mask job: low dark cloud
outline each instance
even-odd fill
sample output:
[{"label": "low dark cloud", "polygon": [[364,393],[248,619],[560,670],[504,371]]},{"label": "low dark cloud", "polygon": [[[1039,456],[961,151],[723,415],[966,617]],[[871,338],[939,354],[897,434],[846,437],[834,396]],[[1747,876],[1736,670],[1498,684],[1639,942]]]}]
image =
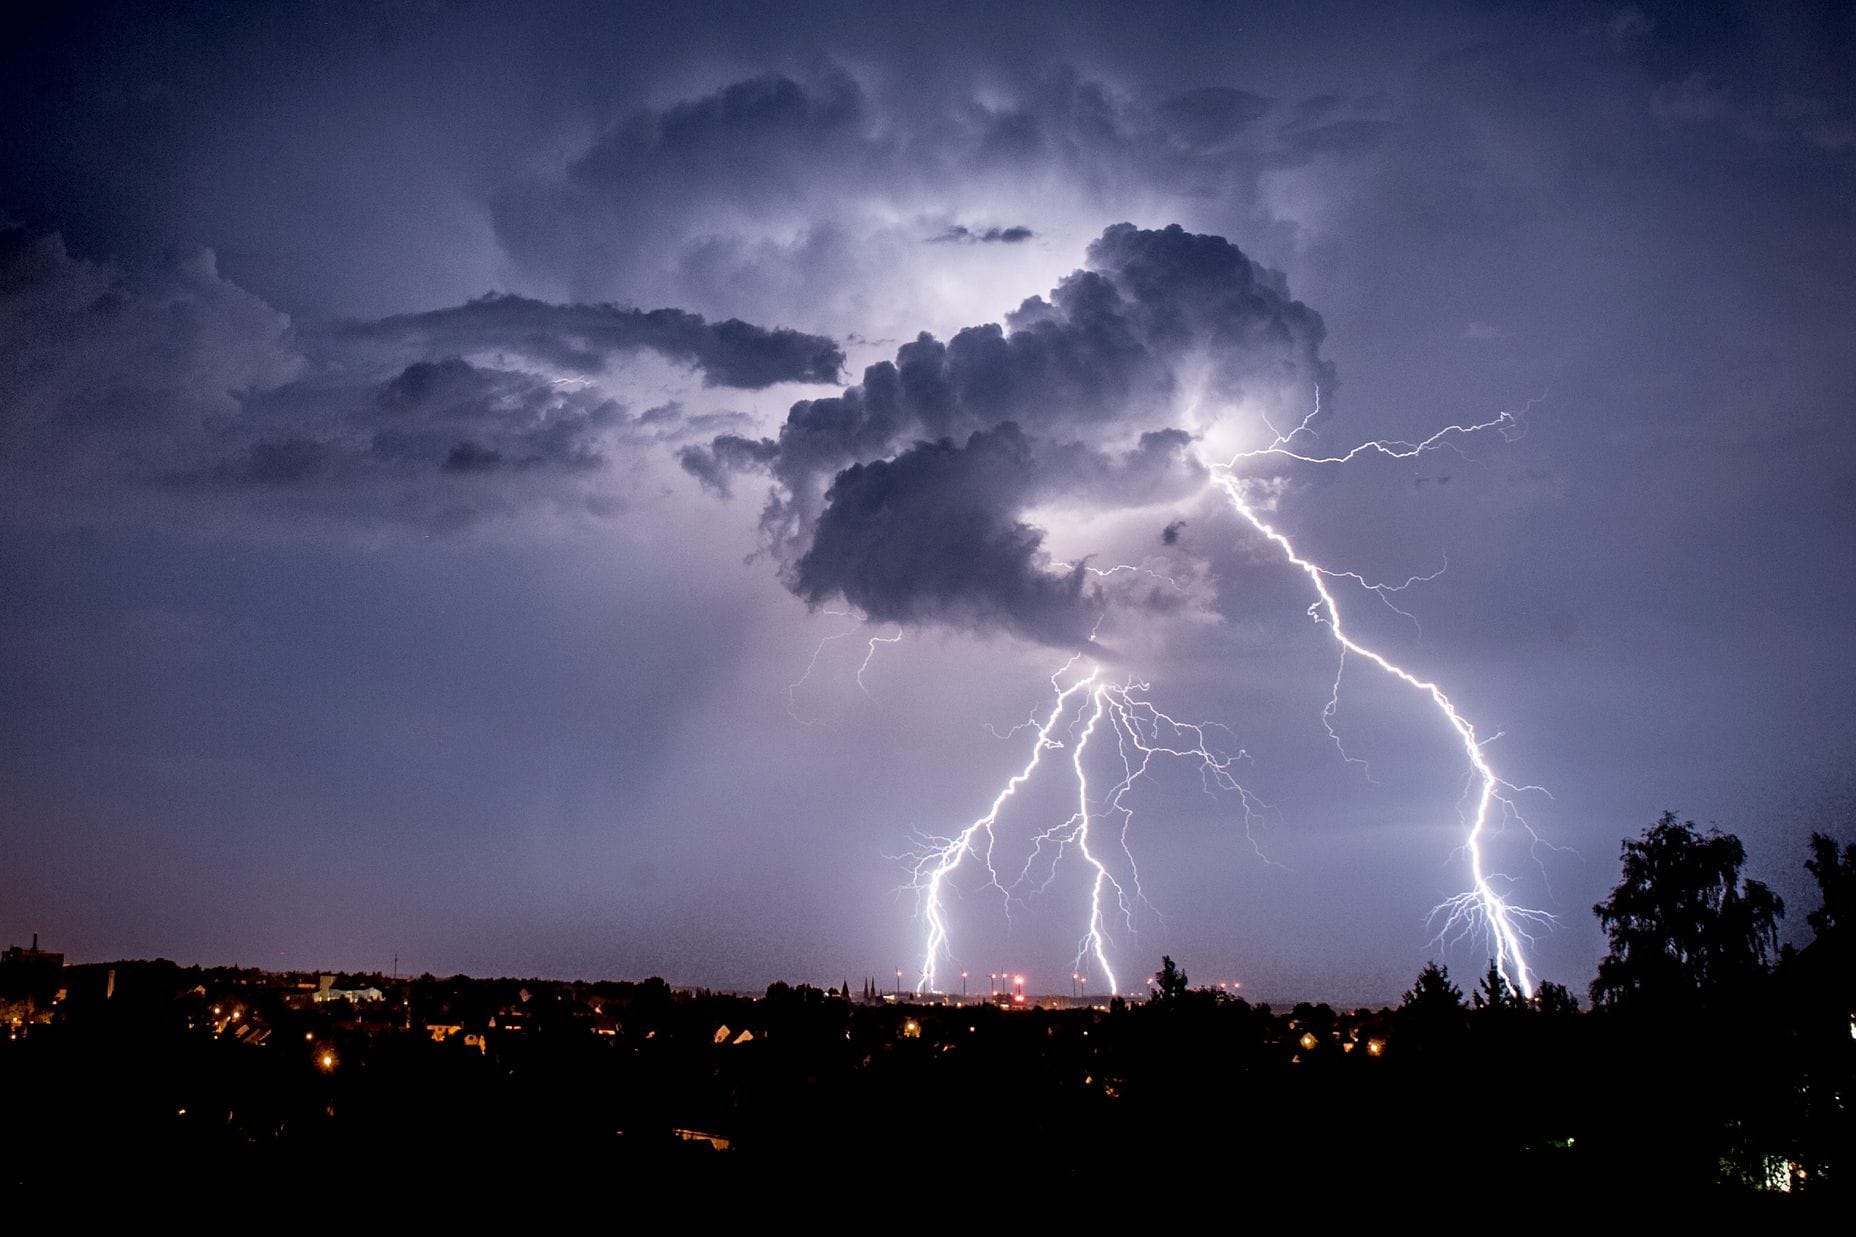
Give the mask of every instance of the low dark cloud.
[{"label": "low dark cloud", "polygon": [[595,389],[564,384],[523,372],[477,368],[455,357],[433,362],[416,362],[381,387],[357,420],[368,436],[367,452],[378,460],[418,463],[442,459],[447,471],[484,471],[507,460],[523,466],[596,467],[601,461],[598,445],[605,431],[617,428],[630,421],[621,406]]},{"label": "low dark cloud", "polygon": [[918,444],[892,459],[852,465],[834,480],[809,548],[792,567],[790,586],[814,606],[840,596],[876,621],[1003,631],[1045,644],[1087,644],[1102,599],[1086,589],[1083,567],[1052,571],[1041,531],[1013,517],[1034,482],[1032,447],[1015,425],[1007,423],[994,430],[974,432],[962,446],[946,440]]},{"label": "low dark cloud", "polygon": [[[1081,443],[1032,439],[1013,421],[974,432],[961,444],[948,439],[916,443],[892,459],[853,464],[832,481],[808,547],[788,572],[789,587],[813,606],[841,597],[876,621],[994,631],[1064,648],[1088,645],[1111,593],[1088,575],[1087,564],[1055,564],[1044,547],[1045,533],[1022,518],[1025,508],[1052,500],[1105,511],[1172,501],[1201,486],[1205,475],[1190,453],[1190,436],[1179,430],[1149,431],[1128,451],[1112,455]],[[1121,600],[1148,609],[1145,590],[1120,593]],[[1175,592],[1157,604],[1172,609],[1180,600]]]},{"label": "low dark cloud", "polygon": [[733,474],[771,462],[778,454],[778,445],[770,439],[750,439],[734,434],[716,436],[707,447],[695,445],[683,447],[678,454],[680,465],[706,488],[725,496],[730,493],[730,479]]},{"label": "low dark cloud", "polygon": [[577,373],[596,373],[624,354],[646,349],[698,369],[707,385],[757,389],[784,382],[828,382],[838,380],[845,360],[839,346],[829,339],[784,328],[770,330],[734,319],[709,324],[702,316],[675,309],[639,310],[609,305],[557,305],[509,294],[491,294],[459,306],[344,325],[331,332],[336,339],[387,345],[428,355],[469,352],[519,355]]},{"label": "low dark cloud", "polygon": [[643,421],[587,381],[550,379],[527,371],[480,366],[453,357],[413,363],[384,380],[317,375],[243,397],[238,421],[201,438],[192,449],[211,458],[120,481],[204,506],[194,517],[213,519],[213,500],[232,496],[288,502],[299,518],[306,507],[329,522],[389,523],[448,528],[539,504],[595,509],[601,501],[599,478],[613,447],[656,443],[677,430]]},{"label": "low dark cloud", "polygon": [[31,235],[17,229],[0,233],[0,334],[11,362],[0,374],[0,399],[8,412],[0,436],[0,465],[11,506],[42,520],[83,518],[136,492],[195,504],[188,518],[216,523],[212,499],[238,489],[287,503],[312,494],[319,518],[445,524],[541,502],[597,506],[609,499],[587,488],[615,446],[669,443],[735,423],[734,414],[689,415],[674,402],[635,417],[608,393],[604,380],[642,351],[692,368],[705,386],[759,387],[836,378],[843,355],[828,338],[666,309],[643,311],[607,305],[560,305],[498,294],[453,307],[371,321],[299,325],[221,275],[208,253],[132,272],[71,256],[55,234]]},{"label": "low dark cloud", "polygon": [[1187,521],[1183,519],[1178,519],[1167,524],[1162,531],[1161,540],[1164,545],[1170,546],[1178,544],[1184,529],[1187,525]]},{"label": "low dark cloud", "polygon": [[970,244],[997,243],[1016,244],[1032,239],[1037,235],[1031,228],[1020,225],[1005,227],[970,228],[964,225],[951,225],[942,232],[930,238],[930,243],[965,243]]},{"label": "low dark cloud", "polygon": [[775,480],[762,525],[794,591],[814,606],[838,595],[879,619],[999,630],[1062,647],[1085,641],[1103,602],[1073,569],[1050,570],[1041,533],[1021,517],[1036,502],[1057,501],[1100,511],[1177,500],[1203,479],[1187,428],[1172,424],[1188,367],[1198,397],[1311,406],[1316,384],[1331,390],[1335,376],[1318,354],[1324,331],[1319,315],[1291,297],[1281,277],[1258,266],[1223,238],[1120,224],[1106,230],[1087,252],[1087,266],[1064,279],[1049,297],[1029,297],[1004,322],[965,328],[945,343],[924,333],[837,396],[795,403],[776,439],[749,440],[728,434],[682,452],[682,466],[709,489],[724,490],[729,473],[766,468]]}]

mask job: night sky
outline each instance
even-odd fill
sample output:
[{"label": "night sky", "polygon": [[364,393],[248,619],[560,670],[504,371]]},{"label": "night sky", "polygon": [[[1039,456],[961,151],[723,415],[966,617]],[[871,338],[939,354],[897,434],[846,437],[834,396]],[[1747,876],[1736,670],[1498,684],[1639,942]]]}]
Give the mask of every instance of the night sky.
[{"label": "night sky", "polygon": [[[1237,518],[1204,469],[1305,419],[1320,453],[1516,415],[1418,459],[1238,465],[1250,493],[1309,556],[1378,582],[1444,573],[1388,599],[1340,588],[1357,635],[1443,687],[1482,735],[1538,838],[1512,822],[1491,844],[1510,897],[1561,917],[1531,950],[1537,974],[1583,991],[1604,944],[1589,907],[1617,880],[1617,846],[1667,810],[1735,832],[1804,932],[1806,835],[1856,828],[1856,438],[1850,398],[1856,325],[1856,20],[1849,5],[1297,3],[1160,5],[30,4],[10,8],[0,49],[0,936],[98,958],[563,976],[645,976],[731,989],[916,973],[923,940],[906,855],[982,814],[1028,753],[1023,729],[1072,655],[1210,734],[1256,802],[1254,820],[1189,762],[1163,762],[1127,796],[1145,900],[1107,946],[1127,989],[1172,954],[1198,982],[1237,980],[1260,999],[1392,1000],[1432,956],[1467,978],[1487,964],[1486,941],[1434,942],[1429,908],[1464,889],[1464,753],[1423,700],[1353,660],[1325,731],[1337,656],[1304,578]],[[949,907],[953,972],[1016,969],[1039,991],[1067,991],[1089,881],[1070,859],[1006,906],[967,870]],[[1001,823],[1001,859],[1074,809],[1063,748]]]}]

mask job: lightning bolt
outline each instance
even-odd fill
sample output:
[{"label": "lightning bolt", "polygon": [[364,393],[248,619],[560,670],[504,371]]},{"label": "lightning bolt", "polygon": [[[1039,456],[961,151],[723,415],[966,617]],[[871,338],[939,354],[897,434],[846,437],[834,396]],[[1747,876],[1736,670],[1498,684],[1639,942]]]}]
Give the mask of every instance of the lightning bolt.
[{"label": "lightning bolt", "polygon": [[[851,630],[827,635],[820,639],[800,677],[789,684],[786,689],[786,712],[796,721],[809,727],[818,723],[799,715],[795,693],[811,678],[817,668],[820,657],[829,644],[854,634]],[[858,684],[862,685],[860,668]],[[874,647],[870,652],[874,656]]]},{"label": "lightning bolt", "polygon": [[[1206,725],[1177,721],[1146,700],[1147,683],[1107,681],[1096,663],[1065,683],[1083,657],[1079,652],[1052,674],[1050,709],[998,737],[1009,739],[1028,729],[1033,732],[1029,755],[982,814],[950,837],[921,837],[910,880],[926,930],[916,992],[935,992],[940,966],[952,958],[947,900],[957,873],[969,863],[985,872],[985,886],[1000,894],[1009,918],[1013,902],[1048,889],[1065,854],[1073,850],[1092,873],[1088,911],[1074,966],[1100,971],[1111,993],[1120,990],[1109,956],[1111,921],[1133,929],[1135,907],[1146,904],[1129,839],[1134,813],[1125,800],[1161,756],[1197,762],[1208,794],[1231,791],[1241,799],[1247,838],[1263,804],[1236,779],[1232,768],[1246,754],[1220,755],[1209,740]],[[1458,450],[1456,440],[1492,430],[1511,442],[1523,429],[1521,414],[1505,411],[1485,422],[1446,427],[1419,441],[1370,440],[1333,455],[1296,449],[1319,411],[1317,407],[1286,435],[1264,420],[1274,440],[1222,463],[1199,459],[1238,517],[1308,579],[1315,595],[1306,612],[1338,645],[1339,663],[1321,723],[1347,762],[1365,766],[1347,753],[1334,723],[1348,658],[1364,660],[1424,698],[1459,742],[1469,769],[1463,810],[1467,828],[1462,846],[1472,877],[1470,890],[1445,901],[1430,912],[1440,941],[1480,929],[1493,945],[1495,967],[1523,996],[1532,997],[1535,983],[1525,952],[1534,928],[1553,922],[1547,913],[1509,903],[1498,886],[1511,880],[1488,869],[1484,845],[1497,828],[1513,820],[1533,834],[1512,796],[1541,788],[1515,785],[1498,775],[1485,752],[1499,734],[1482,739],[1439,684],[1401,666],[1348,630],[1330,582],[1348,579],[1415,624],[1389,596],[1441,576],[1443,569],[1393,585],[1373,582],[1358,572],[1331,569],[1304,557],[1287,535],[1265,516],[1250,489],[1270,483],[1248,480],[1236,471],[1243,462],[1272,456],[1310,465],[1343,465],[1370,454],[1404,461],[1440,449]],[[1037,774],[1046,754],[1064,749],[1070,741],[1069,769],[1076,786],[1075,809],[1068,818],[1033,836],[1029,856],[1010,885],[1003,881],[995,859],[1001,817],[1018,793]],[[1113,736],[1121,774],[1104,795],[1092,794],[1089,751],[1104,729]],[[1106,859],[1096,827],[1118,818],[1116,866]],[[1108,569],[1085,568],[1098,577],[1153,570],[1125,564]],[[1125,862],[1126,881],[1115,873]]]},{"label": "lightning bolt", "polygon": [[[1239,453],[1224,464],[1201,460],[1239,517],[1282,553],[1283,558],[1307,577],[1317,596],[1306,612],[1339,646],[1342,671],[1349,655],[1363,659],[1427,699],[1460,743],[1470,770],[1468,829],[1463,845],[1472,877],[1472,889],[1433,908],[1432,921],[1442,920],[1439,939],[1482,928],[1495,948],[1495,963],[1502,976],[1526,997],[1533,996],[1534,982],[1522,944],[1533,940],[1529,927],[1552,922],[1547,913],[1509,904],[1495,884],[1503,878],[1487,870],[1484,847],[1498,816],[1526,823],[1510,794],[1540,788],[1516,786],[1497,775],[1484,750],[1498,735],[1482,741],[1439,684],[1413,673],[1349,634],[1329,580],[1349,577],[1385,599],[1383,586],[1375,587],[1354,573],[1331,571],[1302,556],[1287,535],[1267,520],[1247,494],[1245,480],[1234,471],[1240,462],[1265,456],[1281,456],[1307,464],[1340,465],[1372,452],[1395,459],[1409,459],[1443,446],[1454,447],[1454,438],[1494,429],[1510,440],[1522,425],[1516,413],[1503,411],[1496,419],[1469,426],[1451,425],[1421,441],[1369,440],[1338,455],[1308,455],[1288,449],[1290,440],[1307,430],[1308,420],[1263,448]],[[1322,720],[1338,746],[1340,740],[1331,723],[1339,702],[1339,670]],[[1399,590],[1420,582],[1426,577],[1412,577]]]},{"label": "lightning bolt", "polygon": [[[1241,750],[1226,755],[1211,740],[1212,726],[1177,720],[1145,699],[1146,682],[1109,682],[1095,662],[1066,685],[1083,656],[1077,653],[1051,676],[1052,698],[1049,710],[999,737],[1009,738],[1026,729],[1034,731],[1028,757],[985,812],[951,837],[927,837],[913,858],[912,882],[927,932],[915,991],[934,993],[940,966],[951,959],[947,901],[953,877],[968,862],[985,873],[985,885],[999,894],[1007,909],[1048,890],[1065,855],[1073,850],[1091,874],[1088,910],[1072,968],[1101,975],[1111,994],[1121,989],[1109,955],[1112,922],[1132,931],[1136,906],[1147,905],[1130,839],[1135,813],[1126,798],[1159,758],[1181,759],[1197,765],[1206,794],[1234,793],[1242,804],[1246,836],[1256,848],[1253,826],[1266,805],[1237,780],[1234,766],[1249,757]],[[1069,772],[1076,786],[1075,809],[1067,818],[1035,835],[1020,870],[1008,885],[995,861],[1000,818],[1019,790],[1034,778],[1047,752],[1070,751]],[[1105,793],[1092,790],[1090,749],[1113,735],[1116,775]],[[1107,843],[1118,855],[1112,867],[1101,835],[1118,822]]]},{"label": "lightning bolt", "polygon": [[917,992],[935,991],[937,962],[947,950],[949,935],[944,899],[950,877],[970,858],[986,867],[988,885],[1010,901],[1009,891],[1001,883],[993,861],[997,822],[1008,803],[1033,776],[1047,751],[1062,749],[1062,742],[1051,737],[1073,698],[1094,683],[1098,672],[1093,666],[1088,674],[1065,688],[1060,681],[1080,659],[1080,654],[1073,656],[1050,677],[1056,700],[1042,723],[1032,722],[1035,733],[1028,762],[1008,780],[987,811],[951,838],[928,838],[914,865],[912,887],[918,892],[921,913],[928,929]]},{"label": "lightning bolt", "polygon": [[864,675],[869,669],[877,654],[878,645],[893,645],[901,642],[903,635],[900,626],[892,637],[872,636],[867,641],[867,653],[854,676],[859,688],[867,698],[871,696],[864,679]]},{"label": "lightning bolt", "polygon": [[[788,684],[786,691],[786,710],[794,720],[808,726],[817,725],[815,721],[799,715],[795,693],[812,677],[827,646],[858,633],[853,629],[827,634],[819,640],[799,678]],[[872,636],[867,639],[867,651],[854,675],[856,684],[866,697],[872,699],[865,677],[877,655],[879,645],[894,645],[901,642],[903,635],[900,626],[893,636]],[[822,612],[832,617],[856,619],[851,613],[843,610],[826,610]]]}]

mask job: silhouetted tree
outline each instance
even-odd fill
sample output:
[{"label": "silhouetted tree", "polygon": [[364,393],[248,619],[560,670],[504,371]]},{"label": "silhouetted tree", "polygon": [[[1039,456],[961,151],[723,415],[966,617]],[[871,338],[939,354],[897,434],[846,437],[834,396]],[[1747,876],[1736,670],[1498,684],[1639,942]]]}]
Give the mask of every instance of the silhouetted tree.
[{"label": "silhouetted tree", "polygon": [[1163,955],[1161,970],[1155,976],[1153,1000],[1164,1003],[1173,1003],[1181,1001],[1188,993],[1188,976],[1170,957]]},{"label": "silhouetted tree", "polygon": [[1396,1016],[1401,1028],[1418,1048],[1447,1046],[1454,1043],[1466,1025],[1467,1010],[1460,988],[1450,981],[1447,968],[1431,962],[1424,967],[1411,990],[1406,991]]},{"label": "silhouetted tree", "polygon": [[1447,967],[1431,962],[1422,969],[1412,989],[1404,993],[1400,1009],[1404,1011],[1424,1011],[1460,1013],[1463,1008],[1463,995],[1460,989],[1449,980]]},{"label": "silhouetted tree", "polygon": [[1325,1002],[1313,1004],[1302,1002],[1293,1007],[1290,1016],[1292,1023],[1312,1031],[1324,1040],[1330,1038],[1335,1029],[1337,1022],[1335,1011]]},{"label": "silhouetted tree", "polygon": [[1474,1009],[1497,1015],[1521,1010],[1525,1005],[1518,991],[1511,986],[1492,958],[1478,989],[1471,995]]},{"label": "silhouetted tree", "polygon": [[1578,1012],[1578,1000],[1566,986],[1553,981],[1544,981],[1538,987],[1532,1000],[1532,1006],[1537,1013],[1550,1018],[1570,1017]]},{"label": "silhouetted tree", "polygon": [[1847,1099],[1856,1092],[1856,1052],[1852,1052],[1850,1012],[1856,1003],[1856,844],[1842,847],[1829,836],[1813,832],[1806,867],[1817,882],[1822,904],[1806,917],[1816,938],[1800,952],[1787,949],[1780,971],[1797,1070],[1786,1089],[1791,1103],[1787,1132],[1796,1132],[1795,1159],[1809,1167],[1808,1189],[1848,1190],[1856,1172],[1856,1108]]},{"label": "silhouetted tree", "polygon": [[1856,917],[1856,843],[1839,848],[1836,839],[1814,831],[1810,838],[1811,856],[1804,864],[1819,886],[1821,906],[1807,915],[1807,922],[1820,940],[1845,934]]},{"label": "silhouetted tree", "polygon": [[1764,973],[1777,946],[1776,920],[1784,914],[1781,900],[1760,882],[1740,879],[1745,851],[1736,836],[1711,829],[1706,835],[1667,812],[1637,840],[1622,843],[1622,880],[1594,911],[1607,931],[1610,948],[1590,989],[1594,1004],[1614,1006],[1643,999],[1669,1006],[1711,997]]}]

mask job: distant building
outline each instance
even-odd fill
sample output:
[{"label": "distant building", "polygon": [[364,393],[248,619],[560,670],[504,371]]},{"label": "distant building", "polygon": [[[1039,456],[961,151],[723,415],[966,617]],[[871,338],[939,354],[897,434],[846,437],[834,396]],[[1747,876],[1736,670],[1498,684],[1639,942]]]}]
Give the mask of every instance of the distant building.
[{"label": "distant building", "polygon": [[54,983],[64,964],[64,955],[60,952],[41,950],[38,945],[38,934],[34,932],[31,945],[27,947],[14,945],[0,952],[0,975],[10,978],[17,976],[35,976],[46,972],[50,973]]},{"label": "distant building", "polygon": [[0,953],[0,1021],[15,1029],[26,1024],[49,1021],[52,1006],[60,995],[64,958],[63,953],[40,950],[36,932],[29,947],[11,946]]},{"label": "distant building", "polygon": [[23,997],[29,995],[41,994],[48,1000],[58,987],[64,963],[64,955],[60,952],[40,950],[36,932],[29,947],[14,945],[0,952],[0,995]]},{"label": "distant building", "polygon": [[318,986],[313,998],[316,1003],[327,1003],[337,1001],[344,1001],[357,1004],[384,1001],[384,993],[379,988],[370,986],[350,989],[334,988],[335,975],[325,973],[320,976]]}]

